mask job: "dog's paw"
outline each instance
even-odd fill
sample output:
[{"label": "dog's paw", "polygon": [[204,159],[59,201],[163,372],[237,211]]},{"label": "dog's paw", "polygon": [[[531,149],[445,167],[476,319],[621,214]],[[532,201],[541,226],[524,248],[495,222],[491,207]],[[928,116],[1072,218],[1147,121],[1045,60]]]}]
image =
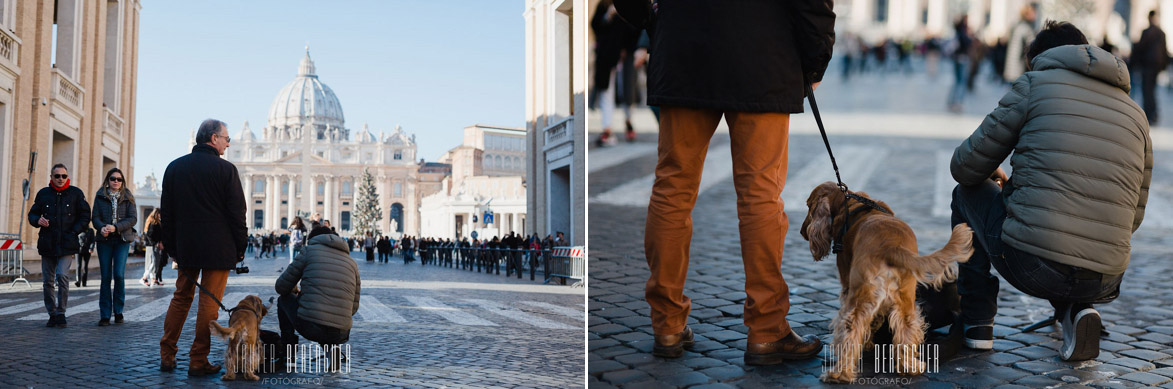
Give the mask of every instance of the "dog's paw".
[{"label": "dog's paw", "polygon": [[235,375],[230,372],[223,375],[222,374],[221,380],[226,381],[228,381],[235,380]]},{"label": "dog's paw", "polygon": [[251,373],[245,373],[245,380],[252,381],[256,381],[260,380],[260,377],[255,374]]}]

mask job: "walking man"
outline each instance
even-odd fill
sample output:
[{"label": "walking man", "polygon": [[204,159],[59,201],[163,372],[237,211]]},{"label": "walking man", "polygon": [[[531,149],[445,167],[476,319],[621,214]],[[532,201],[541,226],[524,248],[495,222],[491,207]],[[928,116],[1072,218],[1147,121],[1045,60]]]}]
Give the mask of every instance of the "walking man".
[{"label": "walking man", "polygon": [[[90,220],[90,208],[81,189],[70,185],[68,171],[63,164],[55,164],[51,170],[50,186],[39,190],[27,216],[30,224],[39,230],[37,249],[41,257],[43,293],[46,310],[50,318],[46,327],[66,327],[65,313],[68,297],[68,271],[72,263],[73,256],[79,252],[80,243],[79,237],[85,230]],[[53,291],[56,283],[56,295]]]},{"label": "walking man", "polygon": [[1166,44],[1166,35],[1158,25],[1157,11],[1150,11],[1148,15],[1150,26],[1143,31],[1139,41],[1133,46],[1132,64],[1140,70],[1141,75],[1143,102],[1143,109],[1150,125],[1156,124],[1158,119],[1158,109],[1155,95],[1157,76],[1168,66],[1170,58]]},{"label": "walking man", "polygon": [[645,240],[646,256],[651,274],[645,290],[654,332],[653,355],[669,358],[680,357],[694,342],[692,332],[686,325],[692,303],[684,293],[692,234],[692,213],[710,140],[723,116],[729,125],[740,234],[741,251],[746,277],[745,323],[748,328],[748,342],[744,356],[746,365],[782,364],[783,360],[813,358],[822,348],[817,336],[800,337],[785,320],[790,306],[788,288],[780,270],[788,221],[780,195],[785,183],[788,155],[788,130],[791,113],[802,113],[805,83],[818,84],[831,58],[835,17],[831,0],[816,0],[717,2],[696,0],[661,2],[655,10],[648,0],[615,0],[621,17],[641,28],[648,26],[655,54],[650,57],[648,79],[648,104],[661,107],[658,163],[648,210]]},{"label": "walking man", "polygon": [[[177,343],[196,291],[196,280],[218,300],[223,296],[229,271],[243,260],[247,239],[244,195],[237,168],[231,163],[221,158],[230,143],[226,124],[216,119],[206,119],[199,127],[192,152],[171,162],[165,171],[161,199],[164,247],[168,255],[178,264],[179,272],[175,291],[165,318],[163,335],[160,341],[161,371],[172,371],[176,366]],[[219,305],[205,293],[200,294],[195,329],[195,337],[189,353],[188,376],[204,376],[219,373],[221,366],[210,363],[207,358],[210,347],[210,322],[218,318]]]}]

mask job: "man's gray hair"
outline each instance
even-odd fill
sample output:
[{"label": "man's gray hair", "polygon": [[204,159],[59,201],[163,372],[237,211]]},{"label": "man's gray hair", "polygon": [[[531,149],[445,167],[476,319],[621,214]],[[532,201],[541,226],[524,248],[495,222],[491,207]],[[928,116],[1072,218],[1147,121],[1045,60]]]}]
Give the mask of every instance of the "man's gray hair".
[{"label": "man's gray hair", "polygon": [[196,144],[203,144],[210,143],[213,135],[218,134],[222,126],[225,128],[227,127],[225,123],[219,120],[213,119],[207,119],[202,122],[197,131],[196,136]]}]

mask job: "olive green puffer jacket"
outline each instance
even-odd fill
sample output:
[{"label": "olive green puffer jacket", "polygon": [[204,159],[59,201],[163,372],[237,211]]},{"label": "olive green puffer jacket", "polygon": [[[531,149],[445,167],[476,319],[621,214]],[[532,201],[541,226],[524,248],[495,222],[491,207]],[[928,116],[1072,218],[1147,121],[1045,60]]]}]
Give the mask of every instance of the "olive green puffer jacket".
[{"label": "olive green puffer jacket", "polygon": [[346,241],[337,235],[331,234],[320,234],[309,240],[306,247],[285,270],[275,283],[275,290],[280,294],[288,294],[300,280],[301,297],[299,299],[300,306],[297,313],[300,319],[342,330],[349,330],[352,326],[352,316],[358,311],[361,289],[359,271],[354,260],[350,257]]},{"label": "olive green puffer jacket", "polygon": [[956,149],[950,167],[954,179],[962,185],[976,185],[986,179],[1011,152],[1012,177],[1005,187],[1007,215],[1003,223],[1002,240],[1008,245],[1049,260],[1106,274],[1122,274],[1129,264],[1131,236],[1143,219],[1153,164],[1152,144],[1146,115],[1128,96],[1130,78],[1124,62],[1103,50],[1090,45],[1068,45],[1050,49],[1036,56],[1031,63],[1033,70],[1022,75],[975,132]]}]

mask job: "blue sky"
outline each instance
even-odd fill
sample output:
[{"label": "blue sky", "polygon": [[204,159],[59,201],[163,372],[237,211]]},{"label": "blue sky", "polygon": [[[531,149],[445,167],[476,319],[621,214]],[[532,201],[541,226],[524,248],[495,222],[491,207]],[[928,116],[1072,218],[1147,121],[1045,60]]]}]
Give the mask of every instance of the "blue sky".
[{"label": "blue sky", "polygon": [[524,128],[524,35],[523,2],[518,0],[460,1],[397,0],[391,1],[194,1],[146,0],[141,11],[134,176],[140,179],[153,171],[160,177],[170,161],[186,153],[190,133],[203,119],[211,117],[226,121],[234,137],[246,119],[257,137],[267,122],[268,110],[279,90],[294,78],[308,43],[320,80],[332,88],[342,104],[347,127],[357,134],[365,121],[377,136],[380,130],[390,133],[397,124],[416,136],[420,157],[432,162],[460,142],[463,127],[477,123]]}]

